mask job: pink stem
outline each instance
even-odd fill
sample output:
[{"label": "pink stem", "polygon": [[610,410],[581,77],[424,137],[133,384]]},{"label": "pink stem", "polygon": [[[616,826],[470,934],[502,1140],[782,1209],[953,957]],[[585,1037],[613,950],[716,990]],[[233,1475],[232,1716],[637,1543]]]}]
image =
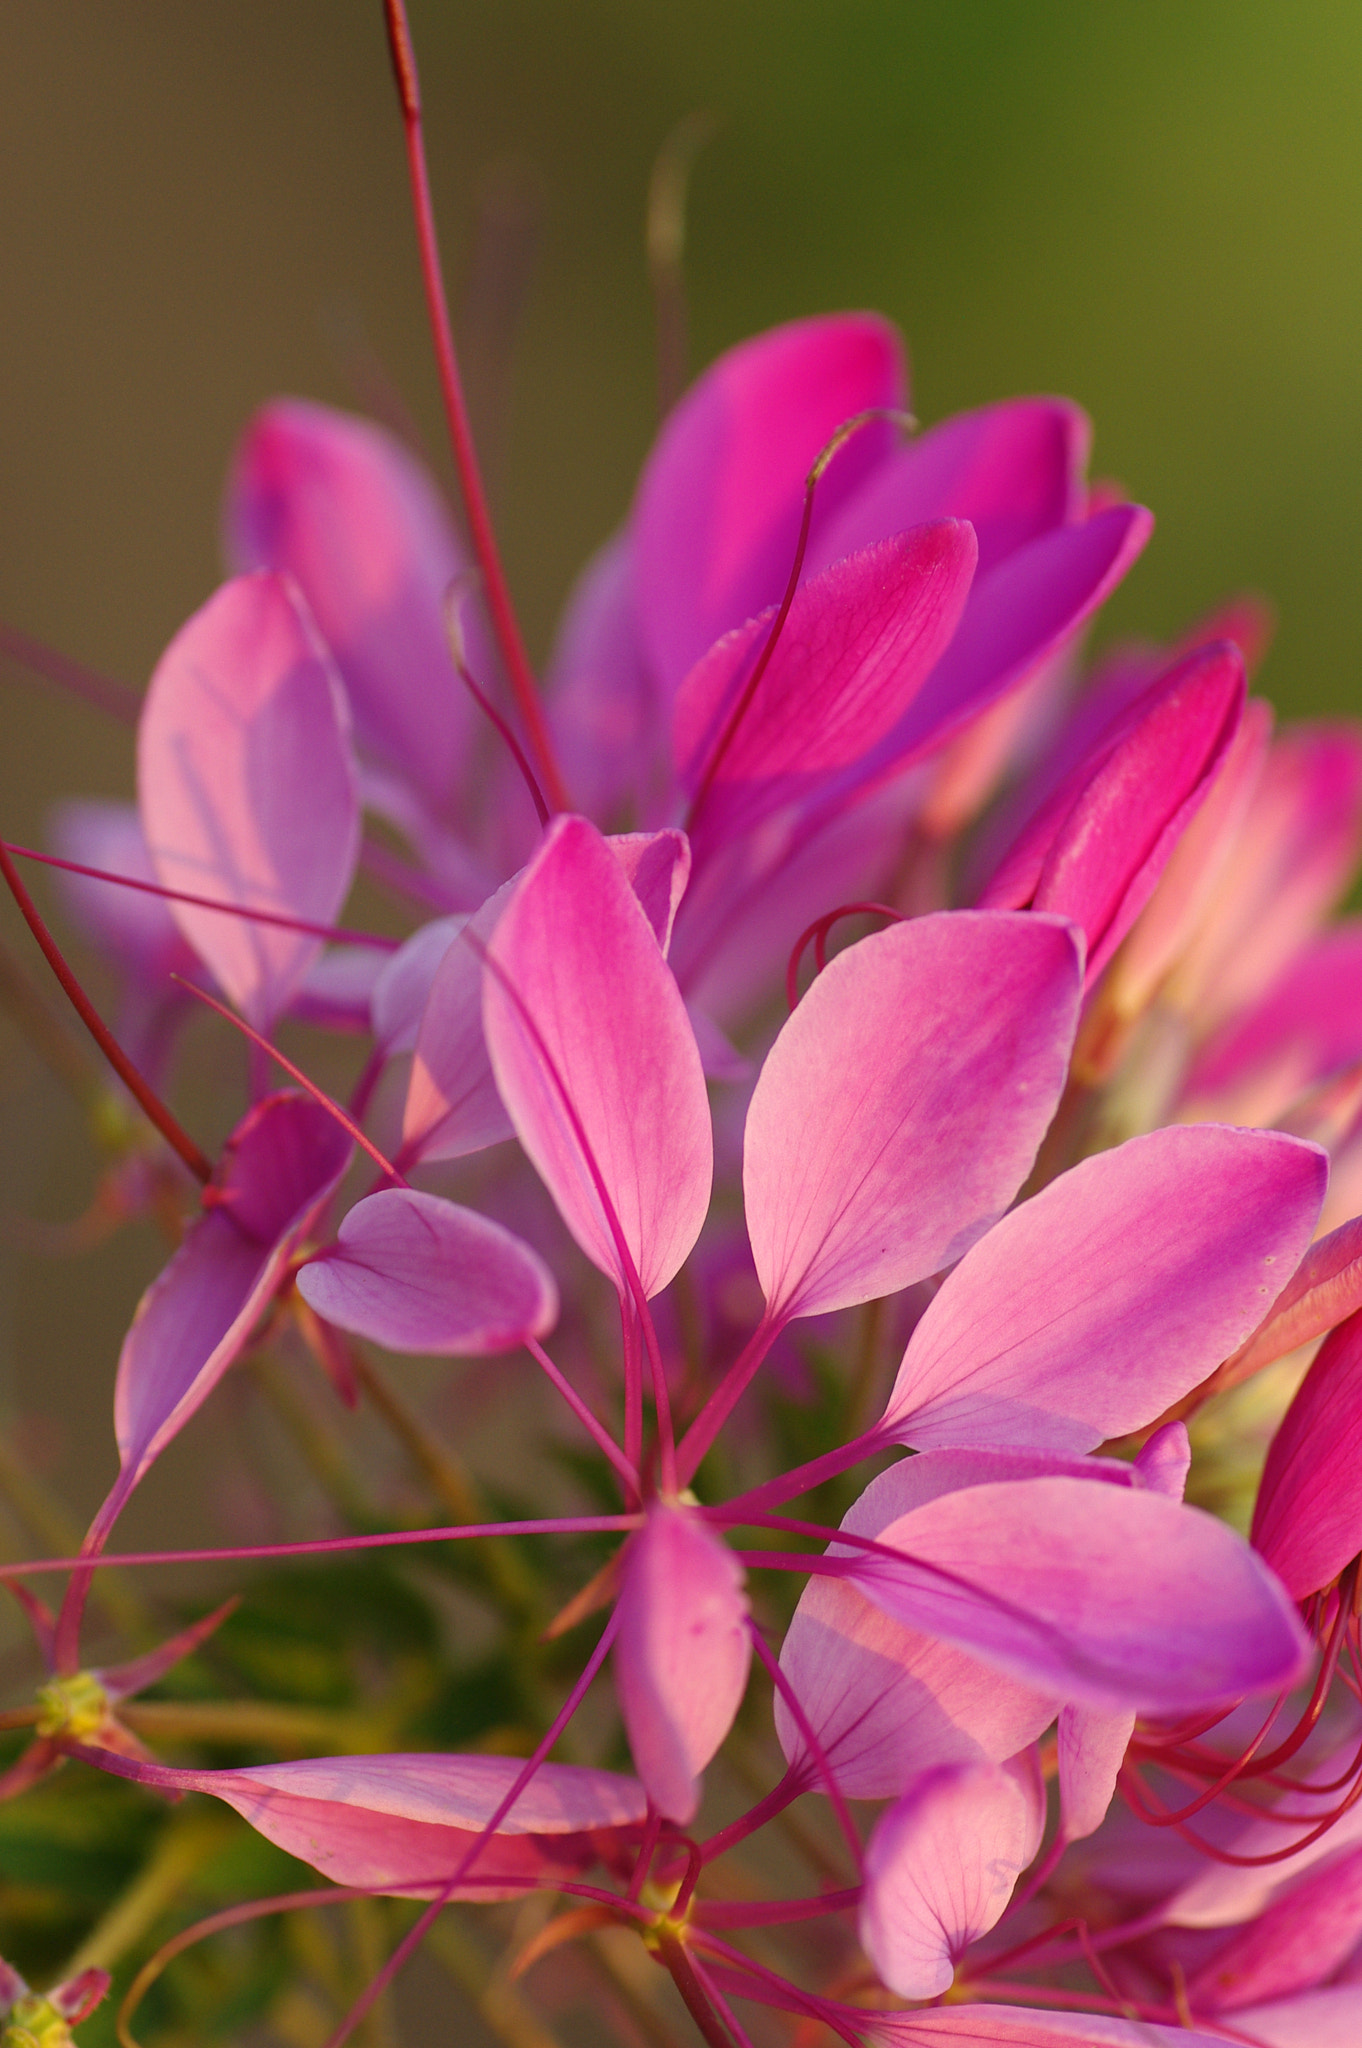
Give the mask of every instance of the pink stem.
[{"label": "pink stem", "polygon": [[4,843],[0,841],[0,869],[24,917],[61,986],[107,1060],[157,1130],[199,1182],[208,1183],[213,1172],[212,1163],[187,1134],[108,1030],[65,960],[18,873]]},{"label": "pink stem", "polygon": [[688,1485],[719,1432],[759,1368],[784,1326],[783,1321],[771,1318],[768,1313],[762,1320],[733,1364],[710,1395],[683,1439],[678,1451],[678,1471],[681,1484]]},{"label": "pink stem", "polygon": [[641,1485],[636,1465],[619,1447],[582,1398],[570,1385],[539,1342],[532,1337],[526,1337],[525,1345],[550,1381],[617,1472],[634,1498],[641,1498]]},{"label": "pink stem", "polygon": [[385,0],[385,16],[404,129],[421,267],[451,442],[468,518],[471,539],[483,575],[492,622],[529,742],[555,809],[569,809],[567,793],[558,768],[499,555],[468,417],[443,281],[423,137],[419,79],[404,0]]}]

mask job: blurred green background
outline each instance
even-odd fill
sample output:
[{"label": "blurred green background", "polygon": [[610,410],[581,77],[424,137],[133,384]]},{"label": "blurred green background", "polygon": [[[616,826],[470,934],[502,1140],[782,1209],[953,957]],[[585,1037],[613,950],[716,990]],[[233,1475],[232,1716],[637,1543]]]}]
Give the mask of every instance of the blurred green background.
[{"label": "blurred green background", "polygon": [[[1253,584],[1277,600],[1282,626],[1265,685],[1290,712],[1356,708],[1357,538],[1362,501],[1362,9],[1348,0],[447,0],[413,0],[438,210],[492,464],[510,571],[538,652],[577,565],[622,515],[654,425],[652,315],[641,246],[644,199],[653,154],[680,117],[704,108],[719,125],[694,174],[688,266],[695,362],[760,326],[825,307],[878,305],[908,331],[922,418],[1027,389],[1071,393],[1094,414],[1098,468],[1156,509],[1159,532],[1102,630],[1172,634],[1231,589]],[[441,433],[378,0],[8,0],[0,8],[0,275],[3,279],[0,616],[140,685],[168,637],[214,585],[219,484],[234,436],[255,404],[280,389],[354,402],[348,360],[368,349],[438,454]],[[101,1446],[112,1350],[159,1251],[139,1235],[72,1269],[24,1262],[0,1232],[0,1409],[90,1408]],[[30,838],[60,791],[131,791],[130,736],[4,669],[0,827]],[[8,1042],[0,1090],[1,1211],[69,1215],[89,1191],[89,1153],[79,1122]],[[524,286],[507,362],[493,364],[497,306]],[[33,1458],[61,1469],[63,1453],[34,1439]]]}]

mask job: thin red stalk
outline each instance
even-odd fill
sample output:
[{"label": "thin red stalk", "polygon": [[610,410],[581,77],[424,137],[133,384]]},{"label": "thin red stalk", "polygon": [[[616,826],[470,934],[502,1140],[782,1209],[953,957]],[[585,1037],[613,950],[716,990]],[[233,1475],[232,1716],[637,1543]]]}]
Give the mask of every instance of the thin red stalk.
[{"label": "thin red stalk", "polygon": [[406,1179],[372,1142],[344,1109],[294,1063],[236,1013],[203,990],[177,976],[171,976],[201,1002],[234,1026],[257,1048],[272,1060],[303,1088],[374,1161],[387,1179],[400,1186],[408,1186]]},{"label": "thin red stalk", "polygon": [[153,1566],[162,1564],[263,1561],[446,1541],[519,1535],[629,1533],[642,1525],[638,1513],[610,1516],[586,1516],[443,1526],[413,1530],[385,1531],[280,1544],[103,1554],[95,1561],[85,1556],[0,1563],[0,1580],[76,1570],[93,1562],[98,1568]]},{"label": "thin red stalk", "polygon": [[541,828],[549,824],[550,812],[539,783],[514,731],[495,705],[477,684],[465,662],[459,661],[457,666],[460,677],[477,704],[506,745],[525,783],[536,811]]},{"label": "thin red stalk", "polygon": [[697,1954],[689,1954],[688,1960],[696,1978],[718,2014],[721,2020],[729,2029],[740,2048],[755,2048],[751,2037],[740,2022],[717,1985],[705,1970]]},{"label": "thin red stalk", "polygon": [[642,1840],[631,1877],[627,1896],[631,1903],[637,1904],[649,1871],[657,1845],[662,1823],[662,1816],[650,1805]]},{"label": "thin red stalk", "polygon": [[787,966],[786,982],[787,1004],[791,1013],[798,1006],[798,973],[804,952],[811,941],[815,942],[815,971],[821,973],[826,965],[826,944],[832,925],[844,918],[855,915],[882,915],[895,922],[904,921],[904,913],[890,906],[877,902],[866,901],[844,904],[820,917],[810,924],[800,936],[791,952]]},{"label": "thin red stalk", "polygon": [[719,1432],[767,1355],[784,1326],[783,1320],[772,1319],[767,1313],[708,1398],[682,1440],[677,1459],[680,1484],[688,1485]]},{"label": "thin red stalk", "polygon": [[557,1715],[506,1793],[435,1899],[431,1902],[325,2044],[325,2048],[341,2048],[417,1948],[485,1847],[512,1809],[571,1720],[609,1652],[617,1626],[616,1618],[612,1613],[590,1658]]},{"label": "thin red stalk", "polygon": [[[839,2007],[802,1990],[729,1943],[696,1925],[691,1936],[694,1946],[736,1968],[756,1981],[769,1987],[777,1996],[764,2001],[780,2009],[793,2010],[819,2020],[853,2048],[862,2048],[864,2029],[851,2030],[842,2017],[853,2009]],[[865,2016],[868,2022],[879,2016],[871,2011]]]},{"label": "thin red stalk", "polygon": [[0,869],[28,925],[69,1000],[104,1055],[151,1122],[191,1172],[203,1184],[212,1179],[212,1163],[181,1126],[110,1033],[65,960],[18,873],[4,843],[0,841]]},{"label": "thin red stalk", "polygon": [[[1297,1840],[1274,1851],[1252,1856],[1239,1854],[1202,1840],[1186,1824],[1174,1819],[1162,1820],[1144,1804],[1144,1789],[1136,1778],[1136,1791],[1133,1796],[1127,1783],[1128,1771],[1123,1768],[1119,1781],[1123,1793],[1140,1818],[1153,1825],[1171,1825],[1178,1834],[1214,1860],[1235,1867],[1249,1868],[1264,1867],[1287,1860],[1323,1837],[1362,1798],[1362,1778],[1358,1779],[1348,1797]],[[1278,1816],[1266,1810],[1257,1810],[1257,1818],[1285,1822],[1287,1817]],[[1295,1824],[1304,1823],[1306,1816],[1290,1817]]]},{"label": "thin red stalk", "polygon": [[710,753],[686,817],[685,830],[691,835],[698,815],[775,652],[797,592],[808,543],[817,486],[833,458],[853,435],[872,421],[889,420],[914,425],[910,415],[888,408],[869,408],[842,424],[821,450],[806,478],[800,526],[794,556],[785,591],[759,656]]},{"label": "thin red stalk", "polygon": [[659,1959],[668,1971],[707,2048],[734,2048],[734,2038],[716,2010],[684,1947],[674,1934],[659,1938],[657,1946]]},{"label": "thin red stalk", "polygon": [[135,725],[139,716],[141,699],[130,687],[95,670],[15,628],[0,623],[0,655],[63,687],[124,724]]},{"label": "thin red stalk", "polygon": [[2,842],[9,853],[43,865],[173,901],[337,942],[362,945],[384,950],[395,950],[404,942],[393,937],[316,923],[286,915],[172,888],[162,884],[115,873],[9,842]]},{"label": "thin red stalk", "polygon": [[615,1442],[583,1399],[570,1385],[539,1342],[531,1336],[525,1339],[526,1347],[564,1400],[614,1468],[635,1500],[641,1497],[641,1484],[636,1466]]},{"label": "thin red stalk", "polygon": [[483,576],[492,623],[530,746],[555,809],[569,809],[568,796],[552,750],[546,723],[500,559],[468,417],[444,285],[424,144],[419,78],[404,0],[384,0],[385,16],[403,124],[422,275],[452,447],[467,514],[471,540]]},{"label": "thin red stalk", "polygon": [[813,1728],[795,1691],[766,1642],[760,1628],[749,1618],[749,1632],[755,1649],[775,1688],[787,1707],[812,1757],[850,1851],[854,1870],[860,1872],[863,1852],[861,1841],[830,1761]]}]

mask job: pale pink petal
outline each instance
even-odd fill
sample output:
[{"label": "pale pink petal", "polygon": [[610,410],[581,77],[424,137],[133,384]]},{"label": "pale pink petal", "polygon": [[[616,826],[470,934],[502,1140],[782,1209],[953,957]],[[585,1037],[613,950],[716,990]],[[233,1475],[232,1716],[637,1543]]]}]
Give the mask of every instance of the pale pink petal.
[{"label": "pale pink petal", "polygon": [[1035,908],[1070,916],[1087,935],[1089,983],[1099,974],[1147,902],[1172,853],[1218,776],[1238,727],[1243,701],[1243,659],[1234,643],[1224,642],[1176,670],[1086,783],[1047,852],[1032,900]]},{"label": "pale pink petal", "polygon": [[259,1316],[283,1278],[290,1256],[343,1174],[352,1149],[348,1137],[313,1099],[289,1092],[258,1103],[232,1136],[205,1200],[209,1207],[192,1225],[168,1265],[144,1295],[120,1353],[114,1411],[124,1495],[195,1412],[246,1344]]},{"label": "pale pink petal", "polygon": [[501,918],[491,942],[483,998],[486,1040],[501,1096],[518,1134],[582,1250],[625,1291],[629,1284],[616,1226],[648,1296],[665,1286],[690,1251],[709,1207],[713,1141],[702,1067],[682,999],[653,929],[610,846],[585,819],[556,818]]},{"label": "pale pink petal", "polygon": [[[292,587],[278,575],[260,574],[229,582],[182,628],[158,664],[144,701],[138,737],[138,806],[158,880],[169,886],[223,901],[324,925],[333,923],[348,893],[359,845],[358,797],[345,697],[332,661]],[[170,908],[181,931],[236,1005],[262,1030],[282,1012],[322,948],[319,937],[176,902]]]},{"label": "pale pink petal", "polygon": [[1304,1254],[1323,1198],[1328,1163],[1318,1149],[1275,1133],[1201,1125],[1159,1130],[1081,1163],[1004,1218],[960,1263],[926,1311],[911,1338],[881,1427],[918,1447],[950,1443],[1014,1443],[1082,1451],[1150,1422],[1238,1348]]},{"label": "pale pink petal", "polygon": [[969,520],[978,535],[980,574],[985,574],[1015,550],[1057,526],[1069,524],[1083,515],[1086,493],[1083,480],[1091,435],[1087,418],[1069,402],[1041,397],[1006,401],[944,420],[883,461],[834,519],[823,524],[810,550],[813,571],[882,537],[931,518],[950,516]]},{"label": "pale pink petal", "polygon": [[1362,919],[1344,920],[1319,937],[1305,943],[1262,997],[1214,1035],[1192,1066],[1184,1085],[1183,1099],[1190,1114],[1201,1104],[1225,1104],[1239,1121],[1276,1121],[1305,1089],[1362,1058]]},{"label": "pale pink petal", "polygon": [[1312,1244],[1262,1324],[1231,1362],[1232,1381],[1239,1382],[1345,1321],[1362,1305],[1362,1216],[1345,1223]]},{"label": "pale pink petal", "polygon": [[389,1187],[361,1200],[344,1217],[334,1245],[299,1270],[296,1285],[309,1306],[329,1321],[399,1352],[474,1357],[514,1349],[529,1336],[543,1336],[556,1320],[558,1301],[553,1278],[533,1250],[498,1223],[429,1193]]},{"label": "pale pink petal", "polygon": [[[100,1757],[101,1766],[157,1788],[207,1793],[229,1804],[268,1841],[309,1863],[335,1883],[418,1897],[438,1895],[463,1862],[524,1768],[518,1758],[487,1755],[399,1754],[326,1757],[232,1770],[183,1770]],[[582,1871],[637,1830],[646,1813],[646,1795],[636,1780],[604,1771],[543,1763],[470,1865],[467,1878],[450,1897],[483,1900],[513,1897],[552,1877]]]},{"label": "pale pink petal", "polygon": [[[742,343],[715,362],[671,412],[643,472],[632,520],[639,630],[656,676],[669,695],[693,664],[723,633],[779,598],[793,562],[806,475],[838,427],[868,408],[902,408],[906,398],[901,348],[893,330],[876,316],[853,313],[793,323]],[[838,454],[819,486],[817,511],[824,521],[894,445],[892,426],[865,428]]]},{"label": "pale pink petal", "polygon": [[629,806],[636,816],[648,815],[671,784],[665,702],[645,662],[635,611],[632,548],[627,531],[607,542],[581,574],[570,598],[544,681],[557,754],[566,781],[581,809],[602,820]]},{"label": "pale pink petal", "polygon": [[372,423],[304,400],[277,400],[257,414],[237,452],[228,488],[226,527],[229,550],[239,568],[284,570],[296,581],[338,663],[363,747],[407,777],[434,811],[448,805],[471,716],[469,702],[452,663],[445,630],[446,595],[467,569],[449,514],[431,479],[401,444]]},{"label": "pale pink petal", "polygon": [[413,1050],[435,973],[453,941],[463,929],[468,918],[459,915],[440,918],[420,926],[389,958],[374,987],[371,1003],[371,1027],[376,1043],[388,1056]]},{"label": "pale pink petal", "polygon": [[[111,960],[145,983],[164,984],[170,974],[192,975],[198,958],[180,932],[164,897],[73,874],[58,873],[58,886],[77,922]],[[62,802],[52,813],[50,838],[53,849],[60,857],[140,881],[157,882],[138,812],[133,805],[88,800]]]},{"label": "pale pink petal", "polygon": [[1335,1857],[1277,1896],[1262,1915],[1240,1928],[1188,1982],[1188,2003],[1197,2012],[1230,2012],[1291,1996],[1319,1985],[1347,1959],[1362,1938],[1362,1850]]},{"label": "pale pink petal", "polygon": [[1087,1704],[1174,1713],[1222,1704],[1294,1683],[1306,1660],[1307,1638],[1281,1585],[1243,1542],[1219,1521],[1148,1491],[1062,1476],[1002,1481],[940,1496],[889,1525],[877,1540],[903,1553],[902,1563],[862,1552],[848,1572],[868,1598],[905,1624],[954,1642],[1036,1687]]},{"label": "pale pink petal", "polygon": [[[953,2044],[953,2048],[1225,2048],[1223,2035],[1078,2012],[1057,2013],[972,2002],[968,2004],[901,2013],[867,2015],[866,2038],[886,2048],[934,2048],[934,2043]],[[1335,2048],[1335,2042],[1295,2036],[1281,2041],[1280,2048]],[[1340,2037],[1336,2048],[1353,2048]]]},{"label": "pale pink petal", "polygon": [[310,967],[290,1006],[290,1015],[331,1030],[368,1034],[371,1026],[374,991],[393,956],[389,949],[360,943],[328,947]]},{"label": "pale pink petal", "polygon": [[957,632],[941,661],[882,750],[886,760],[902,765],[937,746],[1006,691],[1020,683],[1072,636],[1124,577],[1146,543],[1153,524],[1149,514],[1136,506],[1117,506],[1078,526],[1059,527],[1018,549],[990,573],[977,579]]},{"label": "pale pink petal", "polygon": [[1324,1587],[1362,1550],[1362,1313],[1354,1313],[1328,1338],[1312,1364],[1269,1448],[1253,1520],[1252,1541],[1298,1600]]},{"label": "pale pink petal", "polygon": [[1175,1420],[1156,1430],[1141,1448],[1134,1461],[1134,1470],[1141,1484],[1172,1499],[1179,1500],[1183,1498],[1191,1463],[1191,1447],[1187,1426],[1180,1420]]},{"label": "pale pink petal", "polygon": [[750,829],[761,816],[802,793],[813,779],[856,764],[892,729],[949,643],[969,591],[976,556],[972,529],[962,522],[943,521],[912,528],[835,564],[801,588],[751,695],[747,687],[771,635],[775,613],[766,611],[717,643],[688,674],[676,698],[673,744],[680,780],[692,794],[704,790],[708,831]]},{"label": "pale pink petal", "polygon": [[1028,1171],[1065,1081],[1079,993],[1080,963],[1070,927],[1057,921],[1006,914],[944,913],[893,926],[846,949],[818,977],[777,1038],[753,1093],[744,1140],[744,1186],[749,1233],[770,1316],[809,1314],[885,1295],[958,1259],[1004,1209]]},{"label": "pale pink petal", "polygon": [[1070,1704],[1060,1710],[1057,1732],[1058,1773],[1061,1807],[1060,1827],[1066,1841],[1072,1842],[1090,1836],[1105,1819],[1136,1719],[1134,1711],[1110,1710]]},{"label": "pale pink petal", "polygon": [[721,1539],[696,1514],[658,1504],[625,1551],[613,1669],[616,1689],[635,1765],[654,1806],[665,1817],[685,1826],[694,1816],[700,1800],[700,1775],[728,1733],[744,1695],[751,1655],[742,1567]]},{"label": "pale pink petal", "polygon": [[[845,1797],[895,1798],[922,1772],[946,1764],[1006,1760],[1036,1738],[1055,1717],[1056,1699],[980,1662],[967,1651],[908,1627],[877,1607],[849,1579],[811,1574],[785,1637],[780,1662],[811,1732]],[[1115,1460],[1060,1459],[1052,1454],[1003,1451],[932,1451],[898,1463],[869,1483],[841,1524],[855,1535],[871,1538],[924,1502],[966,1486],[1066,1472],[1125,1486],[1133,1483],[1133,1467]],[[777,1692],[774,1703],[777,1734],[786,1758],[809,1789],[827,1791],[826,1779],[787,1701]]]},{"label": "pale pink petal", "polygon": [[1318,1990],[1284,2001],[1255,2007],[1236,2014],[1235,2027],[1265,2048],[1355,2048],[1362,2035],[1362,1983],[1353,1982]]},{"label": "pale pink petal", "polygon": [[685,834],[674,828],[653,832],[636,832],[612,835],[606,840],[638,898],[664,957],[668,954],[676,914],[687,887],[691,868],[691,850]]},{"label": "pale pink petal", "polygon": [[861,1941],[884,1982],[902,1997],[927,1999],[950,1989],[957,1961],[969,1944],[997,1924],[1011,1897],[1018,1875],[1034,1857],[1044,1829],[1045,1801],[1038,1775],[1029,1758],[1010,1766],[991,1764],[950,1767],[925,1776],[881,1816],[866,1847],[859,1929]]}]

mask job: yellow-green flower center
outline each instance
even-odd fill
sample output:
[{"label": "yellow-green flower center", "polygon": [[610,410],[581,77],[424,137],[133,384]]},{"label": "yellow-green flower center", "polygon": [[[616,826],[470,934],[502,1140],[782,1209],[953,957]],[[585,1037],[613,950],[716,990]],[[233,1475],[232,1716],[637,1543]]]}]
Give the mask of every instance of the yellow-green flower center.
[{"label": "yellow-green flower center", "polygon": [[72,2038],[67,2022],[43,1996],[28,1992],[12,2006],[0,2032],[0,2048],[70,2048]]},{"label": "yellow-green flower center", "polygon": [[[37,1699],[41,1712],[36,1732],[44,1737],[66,1736],[76,1740],[85,1740],[98,1733],[106,1721],[110,1711],[108,1697],[101,1683],[92,1672],[80,1672],[68,1677],[52,1679],[38,1690]],[[0,2048],[8,2048],[7,2038]]]}]

